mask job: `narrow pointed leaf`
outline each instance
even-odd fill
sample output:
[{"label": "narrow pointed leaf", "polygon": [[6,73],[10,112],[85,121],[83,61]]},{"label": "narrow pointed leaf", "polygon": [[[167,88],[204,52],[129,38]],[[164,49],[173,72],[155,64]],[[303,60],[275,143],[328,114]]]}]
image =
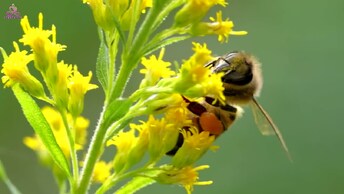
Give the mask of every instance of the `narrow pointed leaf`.
[{"label": "narrow pointed leaf", "polygon": [[12,89],[19,103],[26,118],[36,133],[40,138],[52,157],[55,162],[68,177],[72,176],[69,171],[69,166],[67,161],[62,151],[56,141],[54,135],[50,126],[46,120],[39,107],[29,94],[22,89],[18,83],[12,87]]},{"label": "narrow pointed leaf", "polygon": [[108,83],[108,72],[109,61],[108,48],[105,43],[103,36],[102,30],[99,30],[100,44],[96,65],[96,75],[99,81],[102,86],[104,91],[106,90]]}]

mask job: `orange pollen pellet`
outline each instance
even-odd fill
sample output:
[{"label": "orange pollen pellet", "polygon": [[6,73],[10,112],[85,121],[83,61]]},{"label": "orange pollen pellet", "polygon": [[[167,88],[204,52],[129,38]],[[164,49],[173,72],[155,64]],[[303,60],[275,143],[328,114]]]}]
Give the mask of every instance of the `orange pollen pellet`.
[{"label": "orange pollen pellet", "polygon": [[204,131],[209,131],[210,133],[210,134],[218,136],[219,135],[224,132],[224,127],[222,123],[214,113],[208,112],[203,112],[199,118],[199,122],[201,127]]}]

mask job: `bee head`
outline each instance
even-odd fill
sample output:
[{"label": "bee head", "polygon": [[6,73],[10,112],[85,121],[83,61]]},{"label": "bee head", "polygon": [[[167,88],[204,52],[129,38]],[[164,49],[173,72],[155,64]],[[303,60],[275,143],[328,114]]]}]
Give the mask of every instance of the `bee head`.
[{"label": "bee head", "polygon": [[245,85],[249,83],[250,83],[253,78],[252,69],[252,64],[249,60],[248,62],[247,54],[240,52],[235,51],[230,53],[225,56],[220,58],[217,60],[213,70],[214,73],[219,73],[223,71],[224,75],[221,80],[225,83],[237,85]]}]

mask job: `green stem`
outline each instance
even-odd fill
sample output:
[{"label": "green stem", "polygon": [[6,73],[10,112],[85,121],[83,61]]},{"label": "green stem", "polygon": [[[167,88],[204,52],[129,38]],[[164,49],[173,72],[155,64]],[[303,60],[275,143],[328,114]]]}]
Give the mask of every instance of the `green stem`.
[{"label": "green stem", "polygon": [[[132,71],[136,66],[141,58],[145,53],[140,52],[144,49],[144,44],[146,44],[148,38],[155,30],[151,28],[158,20],[163,19],[158,17],[161,11],[153,6],[149,12],[135,37],[131,46],[128,44],[128,49],[127,46],[125,51],[122,55],[122,64],[116,79],[110,99],[116,99],[121,96],[127,83]],[[132,41],[128,41],[129,44]],[[130,29],[133,30],[135,29]]]},{"label": "green stem", "polygon": [[89,149],[87,151],[85,162],[80,179],[77,191],[76,193],[78,194],[82,194],[86,193],[90,184],[91,179],[94,167],[103,150],[104,140],[104,138],[106,133],[106,129],[107,128],[103,127],[104,121],[104,114],[107,108],[107,104],[105,104],[99,120],[98,124],[96,128],[95,133],[92,138]]},{"label": "green stem", "polygon": [[118,131],[118,130],[122,129],[121,125],[123,124],[121,123],[126,123],[126,121],[131,119],[132,118],[136,116],[134,115],[129,111],[126,115],[117,121],[112,124],[108,129],[105,137],[106,141],[110,140]]},{"label": "green stem", "polygon": [[115,173],[113,174],[106,179],[106,180],[97,190],[95,194],[102,194],[106,192],[112,185],[112,183],[111,185],[112,181],[116,179],[116,175]]},{"label": "green stem", "polygon": [[125,50],[126,49],[132,44],[132,42],[134,35],[137,22],[141,13],[140,11],[140,7],[141,1],[133,1],[133,7],[134,7],[132,12],[130,24],[129,29],[127,42],[125,46]]},{"label": "green stem", "polygon": [[69,126],[66,113],[65,111],[60,111],[61,116],[67,133],[68,140],[70,151],[72,166],[74,179],[72,184],[71,186],[71,190],[74,191],[75,191],[76,187],[76,181],[78,180],[79,174],[79,169],[77,155],[75,147],[75,134],[72,133],[73,129],[69,128]]},{"label": "green stem", "polygon": [[142,26],[138,32],[137,36],[135,38],[132,46],[129,53],[133,52],[137,53],[137,51],[140,51],[142,47],[147,41],[148,37],[150,36],[153,31],[151,28],[156,21],[157,17],[159,14],[159,10],[154,8],[154,5],[149,12],[145,20],[141,26]]},{"label": "green stem", "polygon": [[128,64],[126,59],[122,59],[123,62],[120,69],[118,74],[116,78],[116,79],[110,99],[112,99],[114,100],[121,96],[123,92],[127,82],[132,72],[132,67],[133,66]]}]

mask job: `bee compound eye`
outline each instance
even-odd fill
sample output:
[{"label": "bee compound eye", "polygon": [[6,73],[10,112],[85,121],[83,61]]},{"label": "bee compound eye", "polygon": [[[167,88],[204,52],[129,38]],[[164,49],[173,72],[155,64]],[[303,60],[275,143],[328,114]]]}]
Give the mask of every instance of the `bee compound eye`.
[{"label": "bee compound eye", "polygon": [[229,72],[222,77],[222,81],[225,83],[237,85],[245,85],[251,82],[253,78],[253,74],[251,73],[246,74],[242,74],[236,71],[233,71]]}]

